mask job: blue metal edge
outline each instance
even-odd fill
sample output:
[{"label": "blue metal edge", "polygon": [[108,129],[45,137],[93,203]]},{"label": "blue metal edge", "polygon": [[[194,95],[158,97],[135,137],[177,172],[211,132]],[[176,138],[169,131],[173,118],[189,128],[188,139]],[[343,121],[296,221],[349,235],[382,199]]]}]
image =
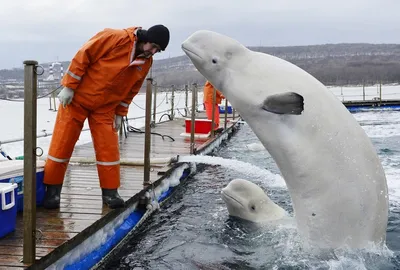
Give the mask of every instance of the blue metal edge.
[{"label": "blue metal edge", "polygon": [[346,106],[346,108],[351,112],[367,111],[376,110],[400,110],[400,105],[389,105],[373,106],[363,105],[359,106],[355,105]]},{"label": "blue metal edge", "polygon": [[[93,251],[86,256],[81,260],[66,266],[63,268],[68,270],[83,269],[90,269],[95,265],[117,244],[136,226],[146,212],[143,210],[134,210],[124,221],[119,227],[115,229],[115,233],[110,237],[107,240],[101,247]],[[178,185],[174,187],[169,187],[169,189],[161,194],[157,202],[161,202],[167,198]],[[185,180],[191,171],[185,169],[181,175],[180,180]]]}]

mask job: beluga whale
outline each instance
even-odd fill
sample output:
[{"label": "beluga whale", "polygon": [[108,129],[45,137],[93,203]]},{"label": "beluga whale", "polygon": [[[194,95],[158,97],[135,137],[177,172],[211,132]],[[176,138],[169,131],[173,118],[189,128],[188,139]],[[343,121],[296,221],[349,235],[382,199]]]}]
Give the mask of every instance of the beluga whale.
[{"label": "beluga whale", "polygon": [[292,63],[268,54],[252,51],[231,37],[207,30],[199,30],[190,35],[181,45],[183,50],[200,73],[218,89],[219,89],[243,118],[275,161],[286,183],[292,202],[298,232],[304,243],[317,248],[335,248],[339,247],[360,248],[385,245],[388,216],[388,191],[386,177],[379,158],[371,141],[359,124],[338,98],[313,76]]},{"label": "beluga whale", "polygon": [[221,196],[227,207],[229,215],[235,217],[245,220],[260,224],[278,224],[287,222],[293,218],[281,207],[272,201],[261,187],[249,180],[236,178],[230,181],[221,191]]}]

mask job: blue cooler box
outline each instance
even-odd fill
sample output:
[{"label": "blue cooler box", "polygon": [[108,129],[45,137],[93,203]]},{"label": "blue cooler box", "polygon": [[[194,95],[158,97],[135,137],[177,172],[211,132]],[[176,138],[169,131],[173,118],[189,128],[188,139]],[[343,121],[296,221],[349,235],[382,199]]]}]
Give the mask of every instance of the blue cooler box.
[{"label": "blue cooler box", "polygon": [[[219,105],[219,113],[225,113],[225,106],[221,105]],[[229,106],[228,104],[227,109],[227,113],[232,114],[232,106]]]},{"label": "blue cooler box", "polygon": [[14,183],[0,183],[0,238],[1,238],[14,231],[16,226],[17,209],[16,204],[16,192],[18,185]]},{"label": "blue cooler box", "polygon": [[[19,212],[23,211],[23,184],[24,164],[24,160],[9,160],[5,161],[0,161],[0,183],[14,183],[18,184],[16,201],[17,209]],[[37,206],[41,206],[43,202],[45,191],[45,187],[43,183],[45,161],[37,160],[36,182],[36,202]]]}]

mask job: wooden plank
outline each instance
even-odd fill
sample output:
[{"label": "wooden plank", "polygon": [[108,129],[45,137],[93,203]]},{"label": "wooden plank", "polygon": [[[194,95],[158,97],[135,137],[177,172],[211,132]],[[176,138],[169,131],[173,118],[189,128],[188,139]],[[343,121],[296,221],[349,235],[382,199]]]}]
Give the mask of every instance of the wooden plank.
[{"label": "wooden plank", "polygon": [[[77,232],[73,232],[57,231],[37,231],[37,236],[36,234],[37,239],[45,240],[48,239],[60,239],[67,240],[77,235]],[[16,231],[13,236],[13,238],[22,238],[23,236],[22,232],[20,231]]]},{"label": "wooden plank", "polygon": [[[93,224],[94,220],[76,220],[66,219],[54,218],[50,218],[44,217],[46,218],[39,218],[36,220],[37,224],[37,229],[43,230],[47,227],[51,228],[59,226],[63,226],[65,228],[72,229],[76,227],[74,226],[83,226],[87,227],[92,224]],[[23,226],[23,222],[21,220],[17,221],[17,227],[22,226]],[[1,239],[0,242],[1,244]]]},{"label": "wooden plank", "polygon": [[[61,193],[61,196],[65,198],[61,198],[61,202],[66,201],[73,203],[75,199],[78,199],[90,201],[95,202],[93,201],[102,202],[101,196],[99,195],[94,195],[90,196],[82,194],[75,194]],[[120,197],[125,198],[129,198],[133,196],[127,196],[123,195]],[[52,211],[50,210],[44,210],[47,211]]]},{"label": "wooden plank", "polygon": [[[23,254],[23,248],[19,246],[0,246],[0,255],[5,255],[22,256]],[[36,252],[37,257],[41,257],[46,255],[54,249],[48,248],[38,248],[37,247]]]},{"label": "wooden plank", "polygon": [[[10,269],[10,267],[20,267],[29,266],[26,264],[24,264],[20,261],[22,261],[22,256],[14,255],[8,255],[6,256],[0,256],[0,269]],[[40,257],[36,257],[36,259],[40,259]]]},{"label": "wooden plank", "polygon": [[[90,221],[87,222],[83,221],[74,221],[74,223],[72,224],[37,224],[37,230],[45,232],[56,232],[75,233],[79,233],[89,226],[94,222]],[[40,235],[40,232],[37,232],[38,235]]]},{"label": "wooden plank", "polygon": [[[64,239],[38,239],[40,240],[36,240],[36,247],[55,248],[61,245],[62,244],[67,240]],[[20,241],[21,243],[20,247],[24,246],[22,244],[22,238],[6,238],[1,240],[1,246],[16,246]],[[2,257],[4,256],[0,256],[0,260]]]},{"label": "wooden plank", "polygon": [[48,211],[44,212],[39,212],[37,213],[37,217],[43,217],[41,218],[47,217],[51,218],[51,217],[55,218],[64,219],[69,218],[67,219],[82,220],[92,220],[94,221],[102,217],[103,216],[101,213],[97,214],[78,213],[58,212],[52,212],[55,210],[50,210]]}]

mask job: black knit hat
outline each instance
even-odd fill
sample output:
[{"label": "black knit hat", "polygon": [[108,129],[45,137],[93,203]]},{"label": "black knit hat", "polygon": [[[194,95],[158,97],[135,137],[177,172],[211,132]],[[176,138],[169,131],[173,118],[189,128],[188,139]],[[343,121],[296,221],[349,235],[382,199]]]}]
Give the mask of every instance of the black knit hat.
[{"label": "black knit hat", "polygon": [[168,45],[170,37],[169,31],[168,28],[163,25],[154,25],[147,30],[147,41],[159,45],[162,51],[164,51]]}]

